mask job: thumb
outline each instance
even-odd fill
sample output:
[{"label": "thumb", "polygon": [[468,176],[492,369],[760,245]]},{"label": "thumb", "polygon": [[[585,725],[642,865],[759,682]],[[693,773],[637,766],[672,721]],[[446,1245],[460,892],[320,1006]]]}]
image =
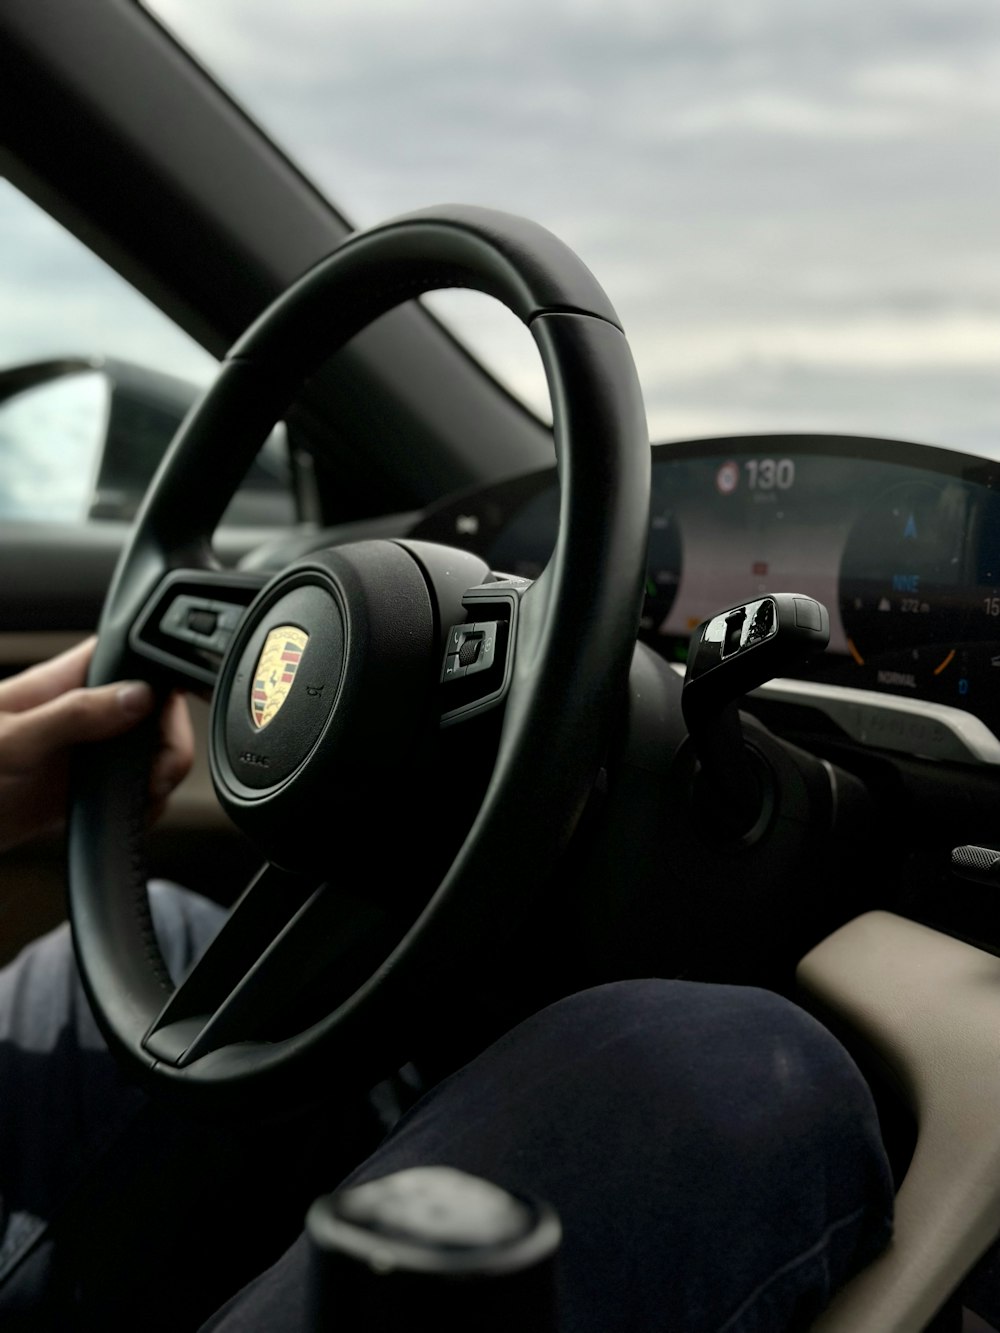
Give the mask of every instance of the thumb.
[{"label": "thumb", "polygon": [[4,741],[5,758],[14,766],[27,767],[62,749],[81,743],[110,739],[127,731],[154,710],[155,698],[152,688],[144,681],[125,681],[98,687],[72,689],[52,700],[22,713],[7,716]]}]

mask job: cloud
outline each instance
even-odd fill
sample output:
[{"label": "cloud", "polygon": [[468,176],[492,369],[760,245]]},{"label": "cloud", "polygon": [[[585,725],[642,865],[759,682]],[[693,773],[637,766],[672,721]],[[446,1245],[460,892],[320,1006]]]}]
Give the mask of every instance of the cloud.
[{"label": "cloud", "polygon": [[[997,397],[990,373],[1000,350],[1000,266],[996,261],[1000,189],[1000,9],[993,0],[624,0],[612,7],[603,0],[338,0],[149,0],[148,7],[178,32],[346,212],[362,226],[414,207],[459,199],[508,209],[538,219],[575,247],[612,296],[633,342],[655,436],[674,436],[716,420],[722,430],[795,420],[818,429],[868,417],[871,430],[987,446],[997,439]],[[123,292],[100,298],[79,257],[61,258],[42,234],[12,233],[0,195],[0,252],[30,254],[3,269],[5,300],[23,346],[39,347],[58,290],[58,330],[77,350],[121,352],[119,342],[175,374],[206,373],[182,334],[171,342]],[[529,336],[483,299],[449,295],[436,300],[474,348],[532,403],[546,396]],[[15,341],[0,320],[0,354],[13,356]]]}]

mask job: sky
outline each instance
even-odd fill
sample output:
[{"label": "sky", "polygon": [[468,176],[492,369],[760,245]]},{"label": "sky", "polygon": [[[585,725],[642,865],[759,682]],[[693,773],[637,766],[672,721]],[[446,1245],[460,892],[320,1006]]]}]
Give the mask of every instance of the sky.
[{"label": "sky", "polygon": [[[356,225],[368,225],[408,209],[455,201],[501,207],[536,219],[566,240],[592,268],[619,311],[636,357],[654,440],[770,430],[836,430],[907,438],[1000,454],[1000,7],[992,0],[535,0],[282,0],[148,0],[148,6],[186,42]],[[90,255],[55,258],[51,226],[7,189],[0,193],[0,360],[10,361],[58,332],[61,351],[127,353],[163,370],[204,379],[212,368],[204,354],[126,290],[95,304]],[[431,300],[499,375],[542,412],[546,394],[530,336],[487,298],[448,292]],[[9,261],[11,235],[22,256]]]}]

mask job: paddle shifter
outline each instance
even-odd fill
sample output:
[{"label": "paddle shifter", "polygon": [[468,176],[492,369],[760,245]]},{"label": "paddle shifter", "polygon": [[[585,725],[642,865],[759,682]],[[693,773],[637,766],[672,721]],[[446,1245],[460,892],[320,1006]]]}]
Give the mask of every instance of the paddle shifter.
[{"label": "paddle shifter", "polygon": [[701,770],[701,778],[717,804],[717,816],[730,834],[741,838],[754,828],[762,814],[766,777],[761,763],[745,744],[737,702],[751,690],[784,673],[807,654],[824,650],[829,640],[829,615],[824,605],[805,595],[779,592],[731,608],[700,624],[692,636],[682,697],[683,714]]}]

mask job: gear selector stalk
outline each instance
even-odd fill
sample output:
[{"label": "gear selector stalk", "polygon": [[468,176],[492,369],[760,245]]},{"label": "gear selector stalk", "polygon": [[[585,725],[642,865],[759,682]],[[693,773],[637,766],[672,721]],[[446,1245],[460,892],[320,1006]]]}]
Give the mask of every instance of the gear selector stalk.
[{"label": "gear selector stalk", "polygon": [[692,636],[682,697],[683,714],[708,792],[717,804],[717,816],[722,826],[733,836],[742,837],[755,827],[764,803],[763,777],[745,744],[737,702],[750,691],[790,669],[809,653],[823,651],[829,642],[829,617],[825,606],[804,594],[776,593],[729,608],[699,625]]}]

